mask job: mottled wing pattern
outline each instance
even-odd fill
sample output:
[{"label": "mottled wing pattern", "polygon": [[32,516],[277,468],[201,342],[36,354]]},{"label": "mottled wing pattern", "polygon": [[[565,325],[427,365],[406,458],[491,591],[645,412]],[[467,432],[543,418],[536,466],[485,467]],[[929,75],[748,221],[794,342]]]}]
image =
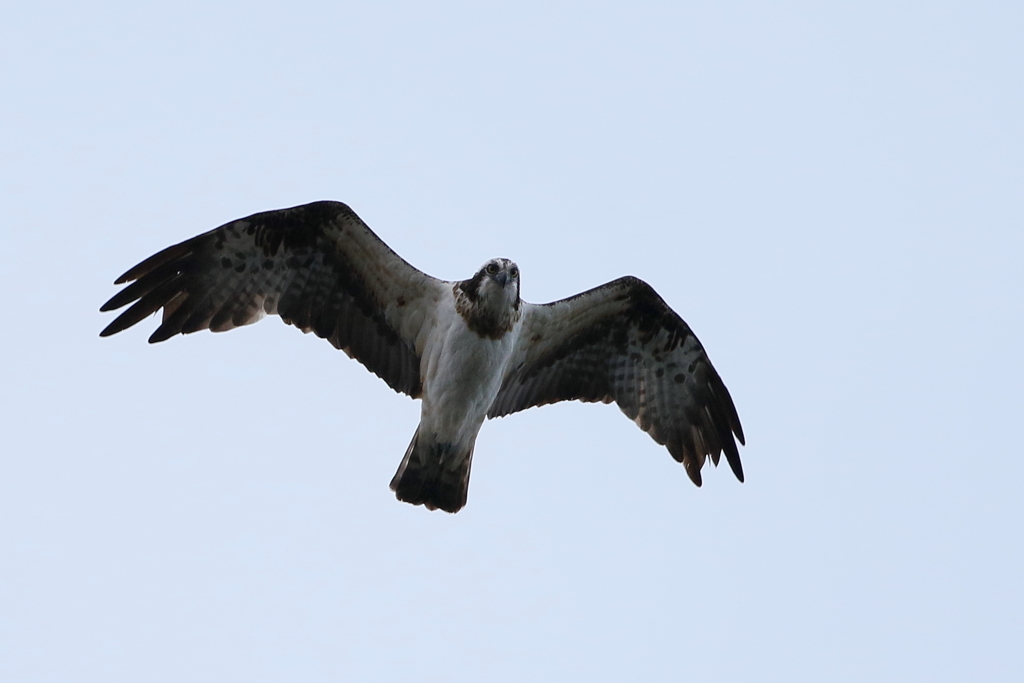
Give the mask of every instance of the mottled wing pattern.
[{"label": "mottled wing pattern", "polygon": [[345,203],[324,201],[282,210],[259,213],[230,223],[161,251],[126,272],[114,284],[131,283],[100,308],[104,312],[134,303],[100,333],[103,337],[122,331],[162,308],[162,323],[148,340],[152,343],[204,329],[223,331],[255,322],[267,314],[277,314],[286,322],[325,339],[359,361],[396,390],[417,397],[421,393],[420,358],[438,300],[450,287],[412,267],[380,240]]},{"label": "mottled wing pattern", "polygon": [[722,451],[740,482],[744,478],[735,438],[744,443],[742,428],[730,395],[698,340],[687,325],[646,282],[628,276],[570,298],[544,305],[526,304],[517,354],[512,360],[500,391],[489,412],[489,417],[503,416],[527,408],[565,400],[615,402],[622,411],[683,464],[690,478],[698,487],[702,482],[700,470],[709,454],[717,466]]}]

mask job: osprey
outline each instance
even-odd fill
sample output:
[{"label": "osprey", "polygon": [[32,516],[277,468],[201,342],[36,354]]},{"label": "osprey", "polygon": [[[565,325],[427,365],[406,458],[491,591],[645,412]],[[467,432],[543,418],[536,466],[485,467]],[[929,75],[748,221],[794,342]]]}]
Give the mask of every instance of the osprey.
[{"label": "osprey", "polygon": [[255,322],[267,314],[276,314],[289,324],[322,337],[383,379],[392,389],[422,400],[420,423],[390,486],[400,501],[455,513],[466,504],[473,447],[484,420],[563,400],[615,403],[679,462],[698,487],[707,455],[717,466],[722,451],[737,479],[744,481],[736,440],[745,443],[740,421],[728,391],[690,328],[648,284],[634,277],[624,277],[566,299],[538,306],[520,299],[520,272],[516,263],[504,258],[489,259],[470,279],[456,282],[439,280],[419,271],[397,255],[344,203],[323,201],[239,219],[159,252],[127,271],[114,284],[129,283],[99,309],[107,312],[135,302],[101,332],[102,338],[120,332],[162,308],[162,322],[149,339],[150,344],[207,328],[217,333]]}]

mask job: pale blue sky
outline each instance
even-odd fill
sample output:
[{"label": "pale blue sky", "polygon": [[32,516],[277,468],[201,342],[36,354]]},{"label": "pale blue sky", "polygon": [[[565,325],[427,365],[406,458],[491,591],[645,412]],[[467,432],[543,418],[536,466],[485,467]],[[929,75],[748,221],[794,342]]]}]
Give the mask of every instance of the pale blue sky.
[{"label": "pale blue sky", "polygon": [[[1024,678],[1021,381],[1024,185],[1024,11],[1016,3],[384,3],[284,5],[9,2],[0,13],[0,197],[4,212],[0,281],[5,297],[0,385],[0,678],[13,681],[543,681],[1017,681]],[[695,329],[733,394],[747,435],[744,485],[723,466],[694,489],[680,466],[612,406],[565,404],[486,423],[477,446],[468,508],[454,517],[398,503],[386,487],[418,422],[418,407],[330,346],[273,320],[225,335],[199,334],[147,346],[155,321],[100,341],[113,278],[154,251],[245,214],[327,198],[348,202],[399,254],[434,276],[463,279],[491,256],[513,257],[522,268],[524,298],[549,302],[629,273],[647,280]]]}]

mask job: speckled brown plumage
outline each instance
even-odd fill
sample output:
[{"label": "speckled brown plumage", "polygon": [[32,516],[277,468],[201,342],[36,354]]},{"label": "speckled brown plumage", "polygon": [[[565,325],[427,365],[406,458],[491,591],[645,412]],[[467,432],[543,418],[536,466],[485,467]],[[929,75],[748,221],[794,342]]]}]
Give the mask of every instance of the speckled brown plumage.
[{"label": "speckled brown plumage", "polygon": [[492,418],[559,401],[613,402],[684,466],[691,480],[699,486],[702,482],[700,470],[709,454],[716,465],[723,450],[737,479],[744,480],[742,468],[734,437],[744,444],[743,432],[732,399],[696,337],[684,322],[646,282],[628,276],[572,297],[545,305],[528,307],[521,334],[532,340],[513,361],[488,415]]},{"label": "speckled brown plumage", "polygon": [[[357,258],[369,251],[391,265],[405,264],[408,279],[421,274],[403,261],[369,230],[347,205],[337,202],[319,202],[290,209],[260,213],[235,221],[161,251],[124,273],[115,284],[132,283],[100,307],[105,312],[136,302],[102,331],[102,337],[124,330],[163,307],[162,323],[148,340],[153,343],[204,329],[223,331],[255,322],[266,314],[277,314],[287,323],[325,339],[365,365],[396,390],[417,398],[422,390],[417,349],[400,335],[394,320],[389,319],[383,295],[368,288],[368,260]],[[379,273],[377,279],[385,280],[391,273]]]}]

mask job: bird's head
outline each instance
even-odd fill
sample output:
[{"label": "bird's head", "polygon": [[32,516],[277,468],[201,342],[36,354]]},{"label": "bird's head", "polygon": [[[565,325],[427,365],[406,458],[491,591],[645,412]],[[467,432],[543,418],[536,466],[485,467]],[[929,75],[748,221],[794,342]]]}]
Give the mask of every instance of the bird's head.
[{"label": "bird's head", "polygon": [[486,262],[472,278],[454,284],[453,291],[455,298],[456,310],[466,321],[469,327],[483,337],[499,339],[512,328],[521,315],[521,300],[519,295],[520,277],[518,266],[509,259],[495,258]]},{"label": "bird's head", "polygon": [[518,267],[513,261],[503,258],[494,258],[485,262],[472,278],[455,284],[457,289],[465,299],[467,305],[471,305],[480,314],[488,316],[506,316],[511,311],[518,312],[520,305],[520,273]]},{"label": "bird's head", "polygon": [[475,285],[475,298],[488,306],[494,306],[519,308],[520,273],[517,264],[507,258],[495,258],[487,261],[470,281]]}]

